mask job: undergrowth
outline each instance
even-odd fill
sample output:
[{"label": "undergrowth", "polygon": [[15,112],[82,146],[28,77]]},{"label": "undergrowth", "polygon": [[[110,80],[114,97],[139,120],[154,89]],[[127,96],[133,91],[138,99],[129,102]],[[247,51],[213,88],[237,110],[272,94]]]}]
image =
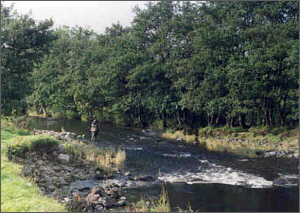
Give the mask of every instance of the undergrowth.
[{"label": "undergrowth", "polygon": [[299,129],[289,129],[282,127],[273,128],[265,127],[252,127],[249,129],[244,129],[240,127],[229,128],[225,127],[216,128],[211,127],[207,127],[199,129],[197,138],[196,135],[186,135],[181,131],[177,131],[167,130],[163,135],[164,138],[173,139],[180,139],[188,143],[196,144],[200,147],[208,150],[215,151],[237,155],[245,157],[256,157],[258,152],[262,152],[268,150],[283,150],[296,149],[299,145]]}]

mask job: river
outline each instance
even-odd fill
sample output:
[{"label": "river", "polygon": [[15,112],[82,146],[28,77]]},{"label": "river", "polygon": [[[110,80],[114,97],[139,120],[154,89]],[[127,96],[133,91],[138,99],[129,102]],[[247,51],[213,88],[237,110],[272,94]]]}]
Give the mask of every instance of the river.
[{"label": "river", "polygon": [[[189,203],[194,211],[212,211],[216,212],[221,211],[251,211],[255,212],[266,211],[271,212],[276,211],[299,212],[299,185],[287,187],[281,187],[273,186],[273,180],[283,175],[287,175],[299,178],[298,160],[282,159],[244,159],[233,156],[200,150],[193,145],[189,145],[179,141],[172,141],[161,138],[162,131],[150,129],[146,132],[138,128],[132,128],[107,124],[101,124],[101,129],[97,139],[97,146],[102,147],[111,147],[125,149],[126,151],[125,171],[129,171],[133,174],[141,174],[150,175],[166,182],[166,186],[171,206],[172,211],[178,211],[178,207],[186,210]],[[61,131],[63,127],[65,131],[73,132],[80,135],[85,134],[85,138],[90,138],[89,123],[73,120],[49,119],[35,118],[33,128]],[[131,201],[137,201],[142,197],[146,198],[150,197],[154,198],[160,194],[161,190],[161,184],[155,184],[153,185],[127,189],[126,197]]]}]

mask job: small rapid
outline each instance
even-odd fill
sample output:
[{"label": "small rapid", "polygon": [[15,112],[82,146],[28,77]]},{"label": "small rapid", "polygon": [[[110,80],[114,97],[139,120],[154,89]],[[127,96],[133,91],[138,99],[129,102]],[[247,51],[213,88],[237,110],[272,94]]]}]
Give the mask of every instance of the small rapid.
[{"label": "small rapid", "polygon": [[[117,126],[110,124],[102,124],[100,132],[98,136],[96,145],[100,148],[107,148],[122,149],[126,151],[125,171],[129,171],[133,176],[146,175],[152,176],[156,181],[149,182],[149,184],[140,184],[139,182],[128,180],[124,184],[124,180],[114,179],[109,180],[127,185],[127,193],[130,201],[138,201],[141,197],[146,196],[154,197],[160,194],[161,190],[161,185],[160,180],[166,182],[171,205],[173,211],[177,211],[176,207],[185,208],[189,202],[194,210],[199,209],[203,211],[299,211],[299,201],[299,180],[297,164],[295,162],[265,159],[244,159],[217,153],[200,150],[195,146],[186,144],[183,142],[166,140],[161,137],[161,132],[157,130],[150,130],[146,132],[140,129]],[[80,135],[85,134],[87,139],[90,138],[89,125],[83,122],[47,119],[36,119],[35,126],[36,129],[46,129],[59,131],[63,128],[67,131],[73,132]],[[288,187],[281,187],[280,184],[289,179],[278,180],[274,186],[274,180],[280,177],[285,177],[294,179]],[[251,204],[250,206],[237,201],[242,200]],[[211,206],[207,206],[206,202],[211,203]],[[234,201],[238,195],[238,200]],[[264,199],[264,203],[260,202]],[[276,200],[279,202],[272,202]]]}]

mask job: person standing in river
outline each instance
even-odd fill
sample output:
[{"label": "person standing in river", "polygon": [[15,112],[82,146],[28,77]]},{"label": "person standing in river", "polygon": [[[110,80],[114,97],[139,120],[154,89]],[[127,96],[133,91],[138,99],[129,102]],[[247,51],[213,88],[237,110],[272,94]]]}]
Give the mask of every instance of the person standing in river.
[{"label": "person standing in river", "polygon": [[97,121],[98,120],[94,119],[92,124],[91,125],[91,130],[90,128],[91,132],[91,142],[95,142],[96,140],[96,138],[99,132],[100,126]]}]

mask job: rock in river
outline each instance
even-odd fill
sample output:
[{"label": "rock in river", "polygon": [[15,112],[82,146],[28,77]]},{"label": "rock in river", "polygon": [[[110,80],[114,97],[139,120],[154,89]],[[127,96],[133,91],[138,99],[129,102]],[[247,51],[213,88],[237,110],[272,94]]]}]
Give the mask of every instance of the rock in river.
[{"label": "rock in river", "polygon": [[96,182],[92,180],[79,180],[75,182],[73,182],[70,186],[70,191],[75,191],[79,190],[80,191],[89,189],[87,190],[89,190],[93,188],[95,186]]},{"label": "rock in river", "polygon": [[299,177],[296,175],[285,175],[283,176],[282,176],[278,178],[273,181],[273,185],[277,186],[286,187],[297,186],[299,183]]}]

